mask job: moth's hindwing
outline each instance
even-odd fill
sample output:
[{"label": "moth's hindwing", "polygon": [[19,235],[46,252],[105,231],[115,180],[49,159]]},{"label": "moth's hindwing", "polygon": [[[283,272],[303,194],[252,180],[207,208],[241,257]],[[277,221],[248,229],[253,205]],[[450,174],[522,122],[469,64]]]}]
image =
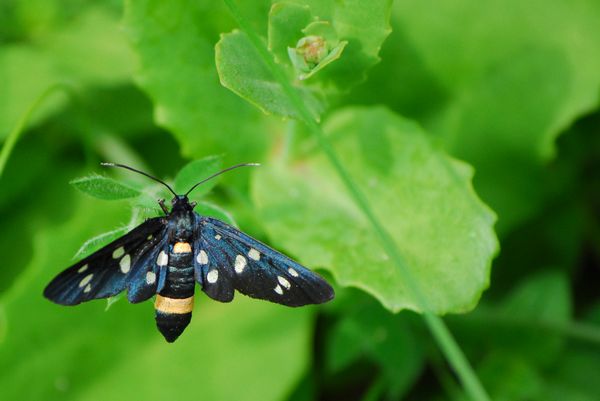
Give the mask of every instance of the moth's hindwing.
[{"label": "moth's hindwing", "polygon": [[290,306],[300,306],[308,304],[319,304],[330,300],[335,296],[332,287],[321,277],[291,259],[229,225],[213,218],[196,215],[196,229],[194,249],[194,262],[196,279],[205,293],[214,299],[223,302],[229,302],[234,298],[234,289],[248,296]]},{"label": "moth's hindwing", "polygon": [[113,296],[128,288],[128,300],[135,303],[143,301],[151,297],[164,286],[164,276],[167,269],[161,269],[157,264],[157,258],[161,250],[168,250],[168,236],[164,218],[154,218],[146,221],[136,228],[67,269],[54,278],[44,290],[44,296],[53,302],[64,305],[75,305],[86,301]]}]

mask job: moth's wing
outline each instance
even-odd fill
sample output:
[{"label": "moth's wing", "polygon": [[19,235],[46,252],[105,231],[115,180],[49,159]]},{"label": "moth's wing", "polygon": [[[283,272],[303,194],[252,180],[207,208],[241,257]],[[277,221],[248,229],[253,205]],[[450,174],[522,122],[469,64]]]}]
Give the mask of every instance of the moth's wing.
[{"label": "moth's wing", "polygon": [[223,222],[209,217],[196,216],[196,236],[194,250],[194,262],[196,278],[205,293],[215,300],[226,302],[233,300],[234,289],[250,297],[262,299],[289,306],[300,306],[308,304],[319,304],[330,300],[335,296],[332,287],[321,277],[279,252]]},{"label": "moth's wing", "polygon": [[140,302],[149,298],[161,289],[164,284],[164,276],[167,269],[160,269],[156,262],[160,251],[168,252],[168,240],[166,220],[161,217],[147,220],[136,228],[65,270],[53,279],[44,290],[44,296],[55,303],[65,305],[74,305],[94,299],[105,298],[116,295],[125,289],[129,289],[128,298],[130,302]]}]

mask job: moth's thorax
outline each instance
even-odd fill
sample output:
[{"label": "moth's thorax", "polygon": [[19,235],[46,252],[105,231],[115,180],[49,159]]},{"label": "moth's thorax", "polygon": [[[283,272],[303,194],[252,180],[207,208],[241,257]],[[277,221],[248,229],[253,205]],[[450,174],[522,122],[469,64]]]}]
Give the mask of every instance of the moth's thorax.
[{"label": "moth's thorax", "polygon": [[169,216],[169,225],[170,239],[173,245],[176,242],[192,242],[194,229],[194,212],[190,211],[173,211]]}]

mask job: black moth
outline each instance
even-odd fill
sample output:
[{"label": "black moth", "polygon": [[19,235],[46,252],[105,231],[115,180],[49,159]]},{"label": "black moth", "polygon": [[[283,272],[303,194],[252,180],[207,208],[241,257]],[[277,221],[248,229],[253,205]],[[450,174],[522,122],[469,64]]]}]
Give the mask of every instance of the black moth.
[{"label": "black moth", "polygon": [[107,163],[103,165],[125,168],[144,175],[166,186],[174,195],[170,212],[164,204],[164,200],[158,201],[166,216],[150,218],[128,233],[67,269],[54,278],[44,290],[44,296],[55,303],[63,305],[74,305],[95,299],[111,297],[127,289],[127,298],[132,303],[142,302],[155,295],[155,315],[157,327],[168,342],[174,342],[190,322],[193,305],[195,282],[199,284],[203,291],[212,299],[223,302],[233,301],[234,289],[248,296],[293,307],[326,302],[334,297],[334,290],[323,278],[279,252],[217,219],[200,215],[193,211],[195,203],[189,201],[187,195],[200,184],[224,172],[247,164],[236,165],[211,176],[195,185],[184,195],[177,195],[169,185],[154,177],[125,165]]}]

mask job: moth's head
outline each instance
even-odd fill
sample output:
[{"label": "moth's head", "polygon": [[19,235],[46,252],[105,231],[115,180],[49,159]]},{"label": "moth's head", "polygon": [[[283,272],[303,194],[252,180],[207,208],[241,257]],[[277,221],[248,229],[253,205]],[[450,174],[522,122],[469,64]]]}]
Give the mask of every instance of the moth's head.
[{"label": "moth's head", "polygon": [[185,195],[176,195],[172,200],[172,211],[192,211],[196,205],[195,201],[190,203],[188,197]]}]

